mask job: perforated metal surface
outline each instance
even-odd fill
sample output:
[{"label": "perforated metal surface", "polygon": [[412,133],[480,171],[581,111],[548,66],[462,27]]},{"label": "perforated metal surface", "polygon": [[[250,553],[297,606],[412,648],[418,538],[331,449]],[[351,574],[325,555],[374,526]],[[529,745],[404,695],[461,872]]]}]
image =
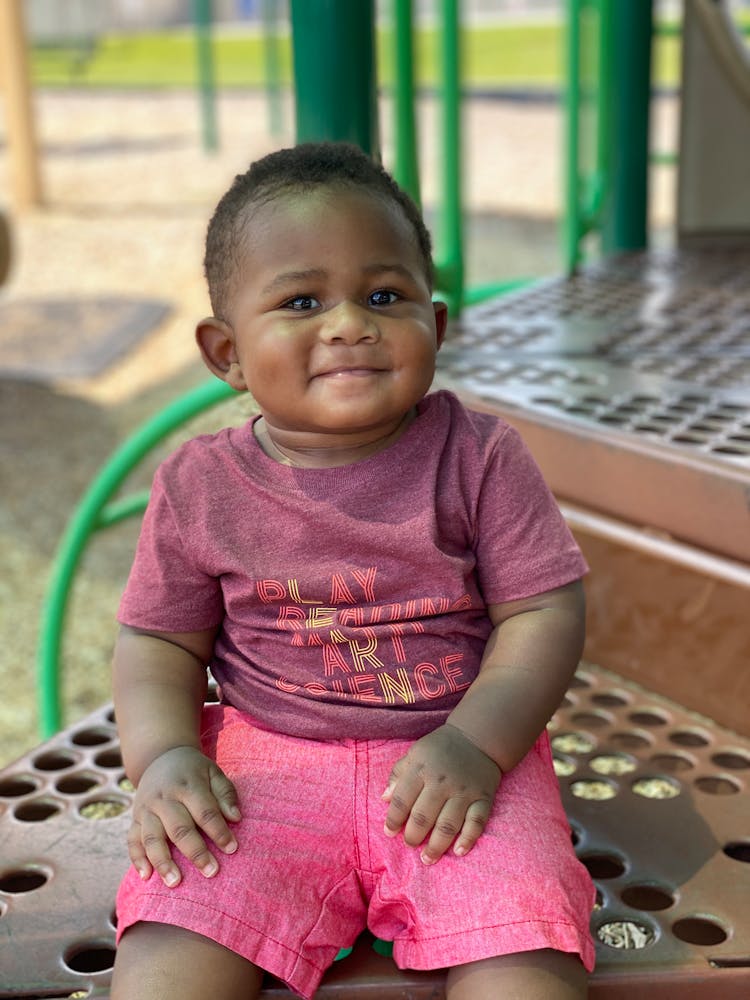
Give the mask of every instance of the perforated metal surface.
[{"label": "perforated metal surface", "polygon": [[[577,851],[597,882],[600,905],[591,918],[599,958],[590,996],[604,1000],[618,998],[638,980],[649,997],[741,998],[750,988],[750,770],[750,742],[608,673],[584,665],[550,727],[563,795]],[[116,731],[110,710],[103,709],[0,772],[0,997],[107,997],[113,959],[115,892],[127,862],[124,839],[131,796],[123,777]],[[330,973],[320,993],[321,999],[352,996],[434,998],[442,995],[442,974],[399,973],[365,943]],[[639,782],[659,778],[672,797],[656,800],[638,794]],[[597,781],[608,798],[590,799],[578,797]],[[288,996],[281,986],[269,980],[264,996]],[[698,992],[685,993],[686,976]]]},{"label": "perforated metal surface", "polygon": [[[437,360],[443,383],[511,420],[515,414],[553,488],[561,495],[639,524],[646,523],[713,551],[750,558],[750,545],[745,494],[750,484],[750,250],[734,249],[631,254],[592,266],[573,278],[550,280],[468,309],[452,330]],[[616,452],[623,478],[632,485],[630,494],[619,482],[609,497],[606,482],[581,474],[581,464],[589,468],[602,456],[582,449],[592,441]],[[717,502],[721,502],[727,530],[700,522],[716,517]],[[569,451],[560,468],[548,460],[548,451],[559,452],[561,446]],[[684,480],[677,488],[669,479],[678,468]]]}]

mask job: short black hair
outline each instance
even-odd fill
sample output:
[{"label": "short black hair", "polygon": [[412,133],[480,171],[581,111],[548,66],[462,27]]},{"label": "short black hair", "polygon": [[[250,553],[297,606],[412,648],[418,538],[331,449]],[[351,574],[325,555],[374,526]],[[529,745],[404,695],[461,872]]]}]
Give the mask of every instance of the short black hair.
[{"label": "short black hair", "polygon": [[434,273],[431,239],[419,209],[411,198],[379,163],[353,144],[338,142],[306,143],[276,151],[254,162],[244,174],[237,175],[229,189],[220,200],[209,223],[206,239],[204,267],[212,307],[215,317],[223,319],[236,268],[240,266],[243,249],[243,217],[248,206],[266,202],[283,193],[310,190],[320,187],[350,186],[364,188],[389,200],[398,206],[413,229],[423,262],[428,285],[432,288]]}]

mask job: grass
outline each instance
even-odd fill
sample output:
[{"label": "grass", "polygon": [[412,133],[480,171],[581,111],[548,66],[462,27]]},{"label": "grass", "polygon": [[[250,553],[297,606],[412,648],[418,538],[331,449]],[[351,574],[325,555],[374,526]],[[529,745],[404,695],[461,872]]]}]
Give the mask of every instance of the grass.
[{"label": "grass", "polygon": [[[32,51],[32,74],[37,86],[143,87],[196,87],[198,75],[195,39],[191,32],[168,31],[133,35],[106,35],[98,38],[95,45],[75,44],[37,46]],[[563,72],[563,41],[561,24],[552,22],[523,25],[468,27],[463,32],[463,70],[466,87],[486,89],[521,88],[550,90],[559,87]],[[263,86],[265,79],[265,57],[262,37],[256,33],[230,35],[216,32],[213,43],[216,85],[237,88]],[[438,84],[438,36],[434,29],[425,28],[418,30],[415,45],[418,82],[425,87]],[[679,40],[673,37],[659,39],[656,50],[655,71],[657,85],[674,85],[678,79]],[[390,82],[391,35],[385,30],[378,35],[378,76],[383,85]],[[280,83],[291,84],[291,47],[288,35],[279,35],[277,43]]]}]

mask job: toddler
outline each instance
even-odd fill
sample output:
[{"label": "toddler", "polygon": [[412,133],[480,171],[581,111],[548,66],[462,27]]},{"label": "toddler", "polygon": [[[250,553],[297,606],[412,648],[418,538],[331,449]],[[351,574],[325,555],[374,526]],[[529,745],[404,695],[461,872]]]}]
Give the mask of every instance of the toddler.
[{"label": "toddler", "polygon": [[[260,414],[244,426],[197,438],[183,445],[158,468],[121,610],[114,662],[115,705],[126,771],[137,787],[128,844],[132,865],[118,893],[118,947],[113,999],[255,998],[266,970],[309,999],[340,949],[351,945],[364,928],[393,943],[394,960],[404,969],[446,968],[449,1000],[583,998],[594,952],[588,929],[594,887],[572,849],[545,728],[566,690],[581,653],[584,624],[581,578],[586,566],[537,468],[512,428],[494,416],[470,412],[448,391],[429,392],[447,320],[445,305],[432,301],[431,241],[417,208],[381,167],[353,146],[325,142],[278,151],[253,164],[221,199],[208,228],[205,263],[213,315],[197,324],[197,344],[209,371],[255,399]],[[221,703],[204,707],[208,667],[219,685]]]}]

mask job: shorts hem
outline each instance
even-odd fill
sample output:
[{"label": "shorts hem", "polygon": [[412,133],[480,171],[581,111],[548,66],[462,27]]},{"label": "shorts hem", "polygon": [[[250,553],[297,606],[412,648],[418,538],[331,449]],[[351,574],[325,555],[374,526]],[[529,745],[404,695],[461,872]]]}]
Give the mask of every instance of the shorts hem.
[{"label": "shorts hem", "polygon": [[190,904],[180,912],[176,912],[173,901],[159,893],[143,892],[138,899],[145,905],[126,907],[118,912],[117,944],[128,929],[139,922],[163,923],[196,933],[219,944],[250,962],[263,971],[281,980],[293,991],[306,1000],[312,1000],[325,973],[340,949],[336,946],[331,948],[330,962],[321,968],[292,949],[283,942],[269,936],[257,928],[199,900],[182,897],[181,902]]},{"label": "shorts hem", "polygon": [[595,963],[595,949],[590,936],[573,924],[550,923],[543,921],[524,921],[514,924],[505,924],[452,934],[417,940],[409,939],[395,939],[393,945],[393,957],[399,968],[425,971],[452,967],[494,957],[544,949],[577,954],[588,973],[592,973]]}]

